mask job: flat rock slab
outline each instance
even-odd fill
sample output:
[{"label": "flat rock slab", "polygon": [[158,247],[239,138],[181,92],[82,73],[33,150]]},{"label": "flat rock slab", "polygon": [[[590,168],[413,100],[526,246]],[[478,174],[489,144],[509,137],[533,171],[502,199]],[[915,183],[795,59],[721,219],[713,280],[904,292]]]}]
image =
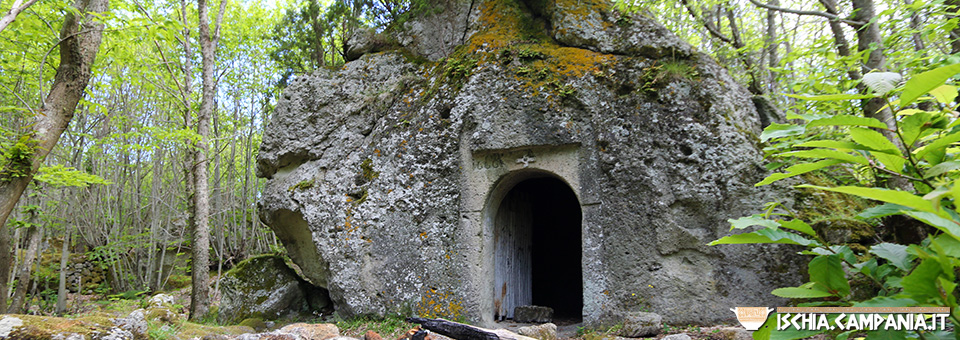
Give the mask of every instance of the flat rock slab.
[{"label": "flat rock slab", "polygon": [[662,329],[662,318],[659,314],[644,312],[638,312],[629,314],[625,317],[623,327],[620,333],[621,336],[632,338],[654,336],[660,333]]},{"label": "flat rock slab", "polygon": [[554,312],[552,308],[548,307],[528,305],[526,306],[519,306],[514,309],[514,321],[522,323],[548,323],[552,321]]},{"label": "flat rock slab", "polygon": [[554,340],[558,339],[557,325],[550,323],[539,325],[522,327],[518,330],[518,334],[542,340]]}]

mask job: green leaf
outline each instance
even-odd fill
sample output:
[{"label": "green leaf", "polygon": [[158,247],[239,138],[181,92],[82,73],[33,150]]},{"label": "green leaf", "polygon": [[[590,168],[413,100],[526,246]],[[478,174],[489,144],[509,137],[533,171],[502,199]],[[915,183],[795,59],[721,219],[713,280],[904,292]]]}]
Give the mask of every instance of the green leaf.
[{"label": "green leaf", "polygon": [[828,160],[823,160],[812,163],[802,163],[791,166],[784,170],[784,173],[773,173],[754,186],[760,186],[770,184],[779,180],[792,177],[841,163],[844,163],[844,160],[830,159]]},{"label": "green leaf", "polygon": [[854,330],[849,330],[839,334],[838,336],[837,334],[836,340],[848,340],[850,335],[852,335],[855,333],[859,332],[859,330],[853,329]]},{"label": "green leaf", "polygon": [[765,142],[771,139],[788,137],[801,135],[805,133],[805,127],[801,125],[785,124],[772,123],[764,129],[760,136],[761,141]]},{"label": "green leaf", "polygon": [[871,154],[883,165],[885,169],[898,173],[902,173],[907,160],[903,157],[899,155],[891,154],[884,152],[872,152]]},{"label": "green leaf", "polygon": [[853,307],[908,307],[915,306],[917,302],[915,300],[904,298],[898,298],[882,296],[877,296],[865,301],[861,301],[853,304]]},{"label": "green leaf", "polygon": [[889,128],[886,124],[875,118],[863,117],[848,115],[837,115],[832,117],[815,120],[807,124],[807,127],[826,126],[857,126],[878,128],[885,129]]},{"label": "green leaf", "polygon": [[920,137],[923,130],[927,128],[927,124],[932,119],[932,115],[926,112],[917,112],[917,113],[907,116],[900,121],[899,126],[905,145],[913,145]]},{"label": "green leaf", "polygon": [[906,331],[902,330],[878,330],[866,332],[867,336],[866,339],[877,340],[906,340]]},{"label": "green leaf", "polygon": [[870,252],[886,260],[893,265],[905,272],[909,271],[913,257],[913,256],[907,253],[907,247],[908,246],[890,243],[881,243],[871,247]]},{"label": "green leaf", "polygon": [[907,106],[921,96],[937,88],[945,83],[950,78],[960,72],[960,63],[941,67],[915,75],[908,80],[905,85],[902,93],[900,97],[900,106],[903,107]]},{"label": "green leaf", "polygon": [[915,300],[919,303],[926,303],[931,299],[939,298],[939,290],[936,284],[937,278],[941,273],[941,267],[937,260],[932,258],[924,260],[908,275],[902,279],[903,292],[905,297]]},{"label": "green leaf", "polygon": [[811,150],[806,150],[794,151],[781,154],[783,156],[787,157],[810,158],[829,158],[841,160],[847,162],[865,165],[869,165],[868,161],[864,158],[860,156],[856,156],[835,150],[827,149],[815,149]]},{"label": "green leaf", "polygon": [[883,151],[898,155],[901,155],[900,150],[882,134],[876,131],[869,129],[855,127],[849,129],[849,133],[853,140],[858,143],[874,150]]},{"label": "green leaf", "polygon": [[943,234],[936,237],[933,241],[941,246],[945,254],[956,258],[960,258],[960,240],[949,235]]},{"label": "green leaf", "polygon": [[904,214],[905,214],[930,225],[954,237],[960,238],[960,225],[955,221],[951,219],[948,219],[936,214],[927,212],[905,211]]},{"label": "green leaf", "polygon": [[[954,292],[958,284],[953,280],[953,276],[949,278],[942,274],[938,279],[939,290],[945,292],[949,297]],[[949,273],[945,270],[953,268],[948,265],[944,265],[943,261],[939,261],[942,267],[948,267],[943,269],[945,274]],[[951,298],[947,298],[948,301]]]},{"label": "green leaf", "polygon": [[833,255],[835,254],[840,256],[841,260],[851,263],[857,263],[857,259],[855,255],[850,247],[846,245],[835,245],[833,246],[816,248],[815,251],[818,255]]},{"label": "green leaf", "polygon": [[936,98],[938,102],[944,104],[949,104],[955,100],[958,94],[958,87],[950,85],[942,85],[928,92]]},{"label": "green leaf", "polygon": [[818,256],[811,260],[808,266],[808,270],[810,281],[818,284],[818,288],[826,290],[839,297],[844,297],[850,293],[850,287],[842,267],[842,261],[840,255],[832,255],[828,256]]},{"label": "green leaf", "polygon": [[803,221],[799,219],[796,219],[788,221],[779,223],[781,227],[797,231],[815,237],[816,233],[810,225]]},{"label": "green leaf", "polygon": [[859,272],[869,277],[877,278],[876,274],[877,266],[877,258],[870,258],[868,260],[854,264],[854,268]]},{"label": "green leaf", "polygon": [[727,236],[709,243],[710,246],[721,244],[770,244],[774,243],[781,244],[790,244],[808,246],[819,246],[818,242],[804,238],[798,235],[782,230],[768,228],[753,232]]},{"label": "green leaf", "polygon": [[946,162],[940,163],[926,170],[924,178],[928,178],[935,177],[947,172],[960,169],[960,161],[950,161]]},{"label": "green leaf", "polygon": [[843,141],[831,140],[815,140],[794,145],[796,147],[815,147],[830,148],[846,150],[872,150],[872,149],[862,145],[856,143]]},{"label": "green leaf", "polygon": [[884,217],[892,215],[899,214],[904,210],[908,210],[909,208],[901,205],[890,203],[884,203],[884,204],[872,207],[865,210],[856,216],[859,218],[864,219]]},{"label": "green leaf", "polygon": [[788,97],[804,100],[817,101],[832,101],[847,100],[866,99],[875,98],[877,95],[869,94],[839,94],[821,95],[811,96],[791,94],[783,94]]},{"label": "green leaf", "polygon": [[751,226],[758,225],[771,228],[776,228],[781,224],[776,221],[764,218],[762,215],[753,215],[734,219],[728,219],[728,222],[731,223],[731,230],[736,229],[743,229]]},{"label": "green leaf", "polygon": [[956,142],[960,141],[960,132],[956,132],[951,134],[934,139],[934,141],[928,144],[923,147],[918,149],[913,152],[916,158],[922,158],[928,153],[934,151],[938,151],[943,152],[947,147]]},{"label": "green leaf", "polygon": [[812,113],[804,114],[800,114],[793,112],[788,112],[786,115],[786,119],[792,120],[793,119],[797,119],[804,120],[809,122],[815,120],[828,118],[834,116],[829,114],[818,114]]},{"label": "green leaf", "polygon": [[923,340],[956,340],[954,333],[954,331],[944,330],[936,330],[932,331],[925,332]]},{"label": "green leaf", "polygon": [[797,287],[787,287],[783,288],[779,288],[772,291],[771,294],[779,297],[796,299],[805,298],[817,298],[830,297],[834,295],[830,293],[825,291],[820,290]]},{"label": "green leaf", "polygon": [[923,211],[937,214],[931,203],[921,197],[908,192],[881,188],[871,188],[851,186],[829,187],[824,187],[809,185],[799,185],[798,188],[811,188],[828,191],[850,194],[889,203],[897,204]]}]

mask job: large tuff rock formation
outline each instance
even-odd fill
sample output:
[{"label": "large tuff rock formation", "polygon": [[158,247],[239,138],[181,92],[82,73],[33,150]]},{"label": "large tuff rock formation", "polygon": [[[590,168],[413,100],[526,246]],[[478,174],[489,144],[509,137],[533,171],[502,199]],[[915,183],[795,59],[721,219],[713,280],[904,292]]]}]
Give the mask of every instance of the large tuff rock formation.
[{"label": "large tuff rock formation", "polygon": [[588,324],[617,323],[628,313],[646,310],[662,314],[666,323],[709,323],[734,318],[727,308],[738,306],[773,306],[785,303],[768,294],[772,288],[799,283],[791,247],[709,246],[705,244],[728,233],[727,219],[748,215],[784,195],[752,187],[765,175],[757,142],[760,124],[749,94],[711,58],[697,52],[650,18],[612,13],[610,4],[584,0],[559,0],[547,3],[473,0],[447,3],[445,10],[403,25],[404,30],[393,33],[402,46],[394,51],[368,53],[336,70],[322,70],[299,78],[287,88],[266,131],[258,158],[258,174],[269,179],[261,201],[262,218],[276,233],[311,283],[326,288],[340,315],[400,313],[468,319],[489,324],[496,318],[511,317],[514,306],[533,304],[553,307],[560,316],[582,316]]}]

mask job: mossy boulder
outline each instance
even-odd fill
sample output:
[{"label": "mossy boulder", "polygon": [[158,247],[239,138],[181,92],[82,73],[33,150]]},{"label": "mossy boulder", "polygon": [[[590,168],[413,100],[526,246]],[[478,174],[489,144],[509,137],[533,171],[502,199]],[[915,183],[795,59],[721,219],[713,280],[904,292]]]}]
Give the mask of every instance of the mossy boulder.
[{"label": "mossy boulder", "polygon": [[106,340],[135,340],[144,339],[144,337],[138,337],[120,325],[115,325],[115,320],[96,314],[91,314],[73,319],[44,316],[22,315],[4,315],[0,322],[0,338],[20,340],[41,340],[64,339],[70,340],[79,339]]},{"label": "mossy boulder", "polygon": [[313,286],[299,277],[294,270],[287,265],[282,257],[271,255],[266,255],[251,258],[240,263],[224,275],[220,285],[220,290],[222,298],[217,319],[220,324],[235,324],[243,320],[253,318],[265,320],[273,320],[290,314],[307,313],[324,308],[329,303],[324,290]]}]

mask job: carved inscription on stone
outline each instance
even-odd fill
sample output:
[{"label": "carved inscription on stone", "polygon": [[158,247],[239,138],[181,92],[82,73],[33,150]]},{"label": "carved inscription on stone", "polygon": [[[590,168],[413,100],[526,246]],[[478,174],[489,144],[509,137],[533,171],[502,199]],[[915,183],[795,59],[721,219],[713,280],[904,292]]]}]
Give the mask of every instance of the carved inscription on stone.
[{"label": "carved inscription on stone", "polygon": [[473,169],[478,170],[495,169],[504,167],[505,165],[502,160],[502,155],[498,153],[492,153],[490,154],[484,155],[473,159]]}]

